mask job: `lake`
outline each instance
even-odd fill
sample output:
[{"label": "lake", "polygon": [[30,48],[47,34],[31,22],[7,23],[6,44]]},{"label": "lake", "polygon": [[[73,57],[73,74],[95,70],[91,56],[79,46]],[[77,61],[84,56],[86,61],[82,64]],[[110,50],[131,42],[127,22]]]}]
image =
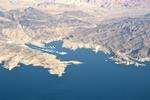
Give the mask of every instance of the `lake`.
[{"label": "lake", "polygon": [[71,65],[66,69],[66,73],[62,77],[58,77],[54,75],[50,75],[47,70],[39,67],[35,67],[23,65],[22,64],[20,68],[16,68],[10,72],[2,67],[4,65],[0,65],[0,100],[11,100],[9,99],[18,100],[150,100],[150,63],[146,63],[148,65],[142,68],[138,68],[132,65],[128,66],[122,65],[117,65],[112,61],[108,59],[108,55],[103,54],[102,52],[96,53],[89,49],[78,49],[74,51],[67,49],[61,48],[61,42],[54,42],[45,46],[55,45],[55,50],[68,52],[66,55],[60,55],[56,53],[57,57],[62,60],[78,60],[84,63],[81,65]]}]

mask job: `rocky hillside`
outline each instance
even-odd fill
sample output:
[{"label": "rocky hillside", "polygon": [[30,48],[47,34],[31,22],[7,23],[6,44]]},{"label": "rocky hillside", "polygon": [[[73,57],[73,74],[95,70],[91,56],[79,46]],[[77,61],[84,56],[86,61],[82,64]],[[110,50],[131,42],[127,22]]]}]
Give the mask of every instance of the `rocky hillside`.
[{"label": "rocky hillside", "polygon": [[[96,52],[102,51],[109,54],[111,59],[115,61],[118,64],[124,64],[128,65],[133,64],[137,66],[141,66],[145,65],[144,61],[150,61],[150,7],[146,5],[150,2],[147,0],[144,1],[142,0],[92,0],[75,0],[43,1],[37,0],[35,1],[18,0],[14,1],[2,1],[7,3],[5,4],[0,3],[0,51],[0,62],[3,62],[5,67],[10,70],[14,68],[20,64],[20,63],[28,65],[32,64],[34,66],[40,66],[48,69],[51,74],[56,74],[60,76],[64,73],[66,67],[70,64],[81,64],[77,61],[61,61],[54,55],[44,51],[34,49],[29,47],[30,44],[37,47],[44,48],[45,44],[53,41],[62,40],[63,42],[63,47],[71,49],[84,48],[88,48],[92,49]],[[89,4],[94,6],[82,6],[79,4]],[[113,7],[113,9],[105,9],[105,8]],[[18,4],[18,6],[14,5]]]}]

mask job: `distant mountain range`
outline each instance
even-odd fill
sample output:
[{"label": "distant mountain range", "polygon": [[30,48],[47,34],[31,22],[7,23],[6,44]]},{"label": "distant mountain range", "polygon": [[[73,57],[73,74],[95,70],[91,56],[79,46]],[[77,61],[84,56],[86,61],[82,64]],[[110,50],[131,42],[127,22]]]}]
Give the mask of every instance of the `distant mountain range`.
[{"label": "distant mountain range", "polygon": [[79,3],[86,4],[95,4],[93,5],[97,4],[95,5],[108,6],[113,6],[111,5],[115,6],[119,5],[126,6],[134,6],[141,5],[145,4],[143,5],[147,4],[146,5],[150,4],[150,0],[9,0],[6,2],[14,3],[18,3],[22,2],[31,4],[32,3],[40,3],[45,2],[52,3],[56,3],[71,4],[81,4]]},{"label": "distant mountain range", "polygon": [[150,0],[1,0],[0,3],[0,9],[3,10],[17,9],[20,8],[33,7],[40,4],[57,4],[74,5],[78,6],[80,7],[78,8],[83,7],[82,5],[84,5],[84,8],[86,8],[85,5],[89,8],[87,9],[92,9],[92,8],[88,6],[93,6],[99,8],[114,8],[119,7],[123,8],[136,7],[149,7],[150,3]]},{"label": "distant mountain range", "polygon": [[[104,7],[117,6],[123,6],[127,7],[132,6],[136,6],[149,5],[150,4],[150,0],[44,0],[44,1],[45,2],[61,3],[68,4],[81,4],[79,3],[84,4],[93,4],[91,5],[95,4],[93,5],[99,5]],[[43,0],[37,0],[35,1],[42,2]]]}]

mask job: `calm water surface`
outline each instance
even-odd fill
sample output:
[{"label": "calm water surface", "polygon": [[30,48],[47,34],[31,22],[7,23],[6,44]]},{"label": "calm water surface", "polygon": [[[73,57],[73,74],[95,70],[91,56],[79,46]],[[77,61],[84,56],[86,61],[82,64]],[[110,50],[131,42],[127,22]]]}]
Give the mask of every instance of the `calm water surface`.
[{"label": "calm water surface", "polygon": [[16,68],[11,71],[4,69],[0,64],[0,100],[150,100],[150,64],[143,68],[137,68],[133,66],[116,65],[112,61],[108,60],[108,56],[101,53],[96,54],[90,50],[84,49],[80,49],[73,51],[67,49],[61,48],[61,42],[55,42],[48,45],[47,46],[51,45],[55,45],[57,50],[64,51],[68,52],[68,54],[63,56],[61,55],[57,55],[58,58],[62,60],[79,60],[85,63],[81,65],[70,65],[67,69],[65,75],[59,79],[57,76],[51,75],[47,72],[47,70],[39,67],[35,67],[22,65],[20,68]]}]

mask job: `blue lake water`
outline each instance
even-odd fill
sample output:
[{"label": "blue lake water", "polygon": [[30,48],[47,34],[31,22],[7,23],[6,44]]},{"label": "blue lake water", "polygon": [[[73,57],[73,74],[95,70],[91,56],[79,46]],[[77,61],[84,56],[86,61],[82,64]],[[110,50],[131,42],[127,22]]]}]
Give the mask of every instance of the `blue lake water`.
[{"label": "blue lake water", "polygon": [[21,67],[13,70],[9,71],[5,69],[0,64],[0,100],[57,100],[150,100],[150,65],[148,62],[146,67],[142,68],[138,68],[134,66],[115,65],[113,61],[108,60],[107,54],[99,53],[95,54],[92,50],[86,49],[80,49],[73,51],[67,49],[61,48],[61,42],[56,42],[51,44],[56,46],[57,50],[62,51],[66,51],[69,53],[66,55],[56,55],[62,60],[79,60],[85,63],[81,65],[71,65],[67,68],[66,72],[63,77],[60,78],[56,76],[49,74],[46,69],[36,67],[21,65]]}]

